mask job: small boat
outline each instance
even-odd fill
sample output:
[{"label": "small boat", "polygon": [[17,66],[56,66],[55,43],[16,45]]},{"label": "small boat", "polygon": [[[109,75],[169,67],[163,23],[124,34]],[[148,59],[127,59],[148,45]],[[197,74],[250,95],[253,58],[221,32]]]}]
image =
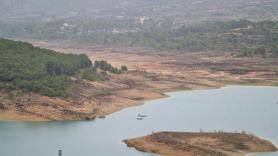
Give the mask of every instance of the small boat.
[{"label": "small boat", "polygon": [[143,118],[137,117],[137,120],[143,120]]},{"label": "small boat", "polygon": [[146,115],[138,114],[137,116],[141,118],[144,118],[148,116]]}]

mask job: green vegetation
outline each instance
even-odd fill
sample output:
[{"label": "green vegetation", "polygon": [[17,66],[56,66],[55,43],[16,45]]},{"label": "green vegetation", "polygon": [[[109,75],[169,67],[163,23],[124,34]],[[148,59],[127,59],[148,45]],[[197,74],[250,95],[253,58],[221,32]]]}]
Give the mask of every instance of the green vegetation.
[{"label": "green vegetation", "polygon": [[95,61],[94,63],[94,67],[97,69],[99,69],[103,71],[107,71],[111,73],[117,74],[121,72],[119,69],[114,67],[106,61],[104,60],[100,60],[102,61]]},{"label": "green vegetation", "polygon": [[[95,61],[93,66],[90,68],[84,69],[86,70],[81,71],[82,78],[85,79],[92,81],[104,81],[109,79],[107,72],[115,74],[120,74],[120,73],[128,71],[128,68],[124,65],[119,69],[115,67],[114,68],[111,64],[104,60],[99,60],[101,61],[96,60],[98,61]],[[98,73],[98,68],[101,71],[99,72]]]},{"label": "green vegetation", "polygon": [[105,71],[97,72],[97,69],[94,67],[90,67],[92,68],[88,68],[82,71],[81,72],[82,78],[87,80],[94,81],[104,81],[109,79],[107,73]]},{"label": "green vegetation", "polygon": [[127,66],[123,65],[122,67],[121,65],[121,71],[128,71],[128,70]]},{"label": "green vegetation", "polygon": [[131,0],[104,0],[100,1],[94,0],[51,0],[47,1],[29,0],[2,0],[0,3],[0,36],[7,38],[45,40],[70,41],[99,46],[121,46],[134,47],[132,46],[156,48],[159,51],[183,51],[187,52],[202,51],[219,51],[234,52],[239,56],[278,56],[278,34],[278,0],[269,0],[265,1],[259,0],[203,0],[197,2],[193,0],[174,0],[170,1],[164,0],[144,0],[129,2]]},{"label": "green vegetation", "polygon": [[92,64],[88,57],[85,55],[61,54],[50,50],[38,48],[28,43],[18,42],[13,41],[4,39],[0,39],[0,82],[1,88],[12,90],[18,89],[29,92],[36,92],[48,96],[66,96],[69,90],[71,81],[69,77],[79,70],[85,68],[92,66]]},{"label": "green vegetation", "polygon": [[[135,24],[135,20],[127,19],[115,20],[97,20],[87,21],[83,19],[76,21],[72,20],[66,21],[65,20],[42,23],[33,22],[29,23],[4,24],[0,22],[0,28],[4,29],[0,31],[0,35],[10,37],[18,37],[40,39],[74,40],[78,42],[107,46],[137,46],[154,48],[162,51],[166,50],[191,52],[198,51],[216,51],[237,52],[237,56],[278,56],[278,21],[264,21],[254,22],[247,20],[237,20],[213,22],[207,22],[176,26],[173,22],[165,21],[161,23],[151,19],[149,20],[142,26]],[[67,23],[78,23],[77,25],[71,26],[63,26]],[[117,32],[117,30],[123,30],[121,31]],[[113,34],[114,29],[116,30]]]},{"label": "green vegetation", "polygon": [[[58,53],[47,49],[38,48],[28,43],[11,41],[13,40],[0,39],[0,88],[8,90],[21,90],[27,92],[34,92],[48,96],[68,96],[71,87],[71,83],[75,83],[69,78],[72,76],[77,76],[81,74],[82,78],[93,81],[103,81],[108,80],[107,72],[118,74],[123,70],[126,72],[127,68],[118,69],[114,67],[106,61],[95,61],[94,66],[88,57],[83,54],[79,55]],[[98,68],[101,71],[97,71]]]},{"label": "green vegetation", "polygon": [[152,47],[161,50],[166,50],[189,51],[193,52],[196,51],[208,51],[212,50],[217,51],[238,52],[240,55],[245,56],[261,55],[262,56],[269,55],[278,56],[278,22],[272,21],[253,22],[246,20],[240,20],[238,21],[217,22],[207,23],[201,24],[193,26],[185,26],[175,29],[146,29],[140,32],[136,33],[129,33],[122,35],[114,35],[110,36],[111,44],[118,44],[122,43],[128,46],[137,46]]},{"label": "green vegetation", "polygon": [[68,93],[70,85],[70,81],[69,76],[73,75],[77,71],[83,68],[91,67],[89,66],[93,65],[86,55],[61,54],[50,50],[38,48],[28,43],[18,42],[13,41],[9,40],[1,39],[0,42],[0,80],[1,86],[7,89],[20,89],[24,91],[31,92],[35,92],[39,93],[43,95],[52,96],[66,96]]}]

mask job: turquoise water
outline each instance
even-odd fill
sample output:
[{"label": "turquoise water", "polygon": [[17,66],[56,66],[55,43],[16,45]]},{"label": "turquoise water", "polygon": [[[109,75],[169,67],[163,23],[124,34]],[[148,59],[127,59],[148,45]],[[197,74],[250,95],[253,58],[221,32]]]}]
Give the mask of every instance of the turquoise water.
[{"label": "turquoise water", "polygon": [[[94,121],[60,122],[46,122],[42,123],[24,122],[0,122],[0,156],[58,156],[58,149],[63,149],[63,156],[108,156],[112,155],[123,156],[151,156],[155,155],[139,152],[132,148],[128,148],[121,140],[146,135],[156,131],[179,131],[194,132],[202,129],[208,131],[220,130],[229,131],[238,131],[245,130],[263,138],[271,139],[278,147],[278,87],[256,87],[230,86],[211,90],[167,93],[171,97],[160,100],[149,101],[145,105],[126,109],[108,116],[106,119],[98,119]],[[137,120],[137,114],[145,114],[149,116],[143,120]],[[277,156],[277,153],[257,154],[260,156]]]}]

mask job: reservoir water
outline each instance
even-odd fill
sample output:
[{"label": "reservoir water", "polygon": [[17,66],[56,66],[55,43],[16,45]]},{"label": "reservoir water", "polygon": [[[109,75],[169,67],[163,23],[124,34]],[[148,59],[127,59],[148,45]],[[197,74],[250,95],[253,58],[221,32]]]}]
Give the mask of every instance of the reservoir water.
[{"label": "reservoir water", "polygon": [[[229,86],[223,88],[210,90],[178,92],[168,93],[170,97],[165,99],[149,101],[144,105],[125,109],[121,111],[108,116],[104,119],[98,119],[94,121],[58,122],[44,122],[40,123],[34,122],[0,122],[0,156],[57,156],[59,148],[63,150],[63,156],[153,156],[153,154],[139,152],[132,148],[128,148],[122,141],[123,139],[137,137],[146,135],[156,131],[174,131],[197,132],[201,129],[208,131],[220,130],[229,131],[245,131],[253,133],[257,136],[271,140],[278,147],[278,87],[262,87],[240,86]],[[277,152],[273,153],[267,153],[251,154],[258,156],[278,156]],[[137,114],[145,114],[148,116],[142,120],[137,120]]]}]

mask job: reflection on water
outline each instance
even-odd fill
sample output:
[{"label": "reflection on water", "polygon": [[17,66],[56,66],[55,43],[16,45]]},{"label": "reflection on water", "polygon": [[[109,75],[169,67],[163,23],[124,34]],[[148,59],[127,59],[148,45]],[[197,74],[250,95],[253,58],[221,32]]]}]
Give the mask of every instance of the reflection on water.
[{"label": "reflection on water", "polygon": [[[278,88],[272,87],[248,87],[230,86],[219,89],[202,91],[182,92],[168,93],[171,97],[166,99],[150,101],[145,105],[126,109],[122,111],[112,114],[105,119],[98,119],[94,121],[62,122],[46,122],[42,123],[24,122],[0,122],[0,155],[7,156],[58,156],[58,149],[63,149],[63,156],[75,156],[79,155],[86,156],[108,156],[112,155],[131,156],[146,156],[155,154],[142,153],[127,147],[120,141],[124,139],[141,136],[157,131],[199,131],[200,128],[207,131],[221,130],[228,131],[239,131],[244,130],[253,133],[258,136],[269,139],[278,145],[278,125],[276,120],[278,119]],[[137,120],[137,114],[144,114],[149,115],[142,120]],[[267,154],[257,154],[261,156],[271,156],[278,155],[278,153],[271,153]]]}]

